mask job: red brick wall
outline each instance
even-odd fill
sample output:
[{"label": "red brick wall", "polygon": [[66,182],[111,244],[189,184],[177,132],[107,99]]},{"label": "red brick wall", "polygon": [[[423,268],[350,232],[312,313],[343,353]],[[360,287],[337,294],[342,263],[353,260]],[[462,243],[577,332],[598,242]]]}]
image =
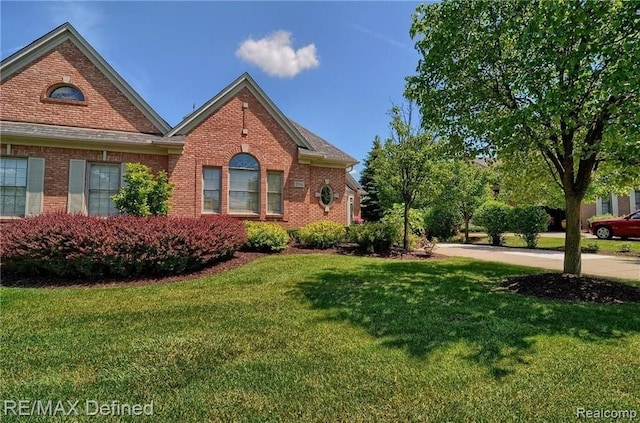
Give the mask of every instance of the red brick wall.
[{"label": "red brick wall", "polygon": [[596,205],[595,203],[587,204],[582,202],[581,207],[581,229],[584,230],[588,230],[588,224],[587,219],[595,215],[596,213]]},{"label": "red brick wall", "polygon": [[[119,163],[126,162],[139,162],[150,166],[154,172],[167,169],[167,156],[146,154],[108,152],[106,161],[103,161],[102,151],[26,146],[12,144],[10,157],[36,157],[45,159],[43,213],[67,212],[69,165],[69,159],[81,159],[93,162]],[[5,148],[2,148],[3,156],[7,157]]]},{"label": "red brick wall", "polygon": [[[71,41],[67,41],[2,82],[0,101],[0,119],[10,121],[19,121],[91,128],[119,130],[131,132],[160,133],[158,129],[109,81]],[[70,83],[80,89],[85,97],[85,105],[43,100],[50,86],[62,83],[63,76],[70,76]]]},{"label": "red brick wall", "polygon": [[[221,211],[226,214],[228,207],[228,165],[231,158],[242,151],[242,144],[248,145],[248,153],[256,157],[261,167],[261,185],[260,212],[258,216],[240,216],[263,220],[275,219],[288,227],[299,227],[316,220],[327,219],[346,224],[346,208],[344,200],[345,170],[315,167],[297,164],[297,145],[246,88],[186,135],[183,155],[170,155],[168,164],[171,182],[177,184],[174,192],[172,214],[197,217],[201,215],[202,199],[202,166],[216,166],[221,168]],[[266,179],[267,171],[284,171],[284,215],[277,218],[266,215]],[[340,194],[329,212],[325,212],[314,193],[319,191],[325,179],[329,179],[335,191]],[[294,180],[303,180],[306,188],[294,188]],[[249,104],[248,110],[241,107],[244,101]],[[248,129],[248,135],[242,135],[242,128]]]}]

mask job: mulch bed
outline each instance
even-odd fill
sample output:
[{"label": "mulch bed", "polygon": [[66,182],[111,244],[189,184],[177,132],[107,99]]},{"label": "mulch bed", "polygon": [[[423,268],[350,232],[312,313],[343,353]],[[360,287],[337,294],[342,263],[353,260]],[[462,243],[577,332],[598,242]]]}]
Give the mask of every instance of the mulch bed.
[{"label": "mulch bed", "polygon": [[545,273],[541,274],[529,275],[508,278],[501,286],[507,289],[524,295],[575,302],[610,303],[640,303],[640,287],[634,287],[599,278],[584,276],[579,277],[571,275],[556,273]]}]

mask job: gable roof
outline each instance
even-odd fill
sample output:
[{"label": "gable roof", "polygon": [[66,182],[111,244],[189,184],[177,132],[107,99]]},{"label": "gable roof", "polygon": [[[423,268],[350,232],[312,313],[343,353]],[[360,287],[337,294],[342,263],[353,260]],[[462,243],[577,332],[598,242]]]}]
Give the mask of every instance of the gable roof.
[{"label": "gable roof", "polygon": [[155,112],[151,107],[100,55],[75,29],[71,24],[67,22],[51,31],[0,62],[0,71],[1,79],[4,80],[68,40],[72,42],[125,96],[162,134],[168,133],[170,125]]},{"label": "gable roof", "polygon": [[246,72],[222,90],[211,99],[186,117],[165,136],[185,135],[200,124],[242,90],[246,88],[260,103],[294,141],[298,147],[299,153],[310,158],[318,159],[343,164],[347,166],[357,164],[356,160],[327,141],[287,118],[259,86],[249,74]]},{"label": "gable roof", "polygon": [[358,181],[348,172],[346,172],[346,183],[347,187],[354,191],[358,192],[359,194],[363,195],[367,193],[362,187]]},{"label": "gable roof", "polygon": [[347,163],[351,165],[358,163],[358,161],[329,142],[322,138],[295,122],[290,120],[293,125],[307,142],[311,145],[313,151],[321,154],[323,158],[334,161],[338,161]]}]

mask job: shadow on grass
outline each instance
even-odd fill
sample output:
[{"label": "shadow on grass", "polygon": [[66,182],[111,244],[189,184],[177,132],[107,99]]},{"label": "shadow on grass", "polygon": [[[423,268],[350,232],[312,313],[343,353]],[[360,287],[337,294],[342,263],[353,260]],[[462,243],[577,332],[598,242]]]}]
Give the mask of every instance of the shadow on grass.
[{"label": "shadow on grass", "polygon": [[636,305],[612,305],[575,304],[542,300],[518,295],[496,289],[500,282],[509,275],[522,274],[523,270],[504,265],[469,262],[380,262],[344,272],[337,269],[313,274],[314,278],[300,283],[299,287],[307,300],[317,309],[332,310],[330,320],[343,321],[361,327],[387,347],[404,349],[411,357],[424,358],[437,350],[462,342],[472,351],[465,358],[486,367],[494,377],[499,378],[512,373],[517,365],[527,364],[527,355],[533,353],[535,347],[533,337],[537,335],[566,335],[588,342],[616,341],[632,333],[640,332],[640,308]]}]

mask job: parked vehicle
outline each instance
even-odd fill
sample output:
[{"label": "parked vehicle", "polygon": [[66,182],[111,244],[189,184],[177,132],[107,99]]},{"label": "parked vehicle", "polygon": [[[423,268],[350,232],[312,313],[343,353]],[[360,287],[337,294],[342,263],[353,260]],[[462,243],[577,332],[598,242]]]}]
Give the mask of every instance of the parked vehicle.
[{"label": "parked vehicle", "polygon": [[589,231],[600,239],[610,239],[614,236],[623,238],[632,237],[640,237],[640,210],[638,210],[626,216],[613,219],[608,219],[596,221],[590,224]]}]

